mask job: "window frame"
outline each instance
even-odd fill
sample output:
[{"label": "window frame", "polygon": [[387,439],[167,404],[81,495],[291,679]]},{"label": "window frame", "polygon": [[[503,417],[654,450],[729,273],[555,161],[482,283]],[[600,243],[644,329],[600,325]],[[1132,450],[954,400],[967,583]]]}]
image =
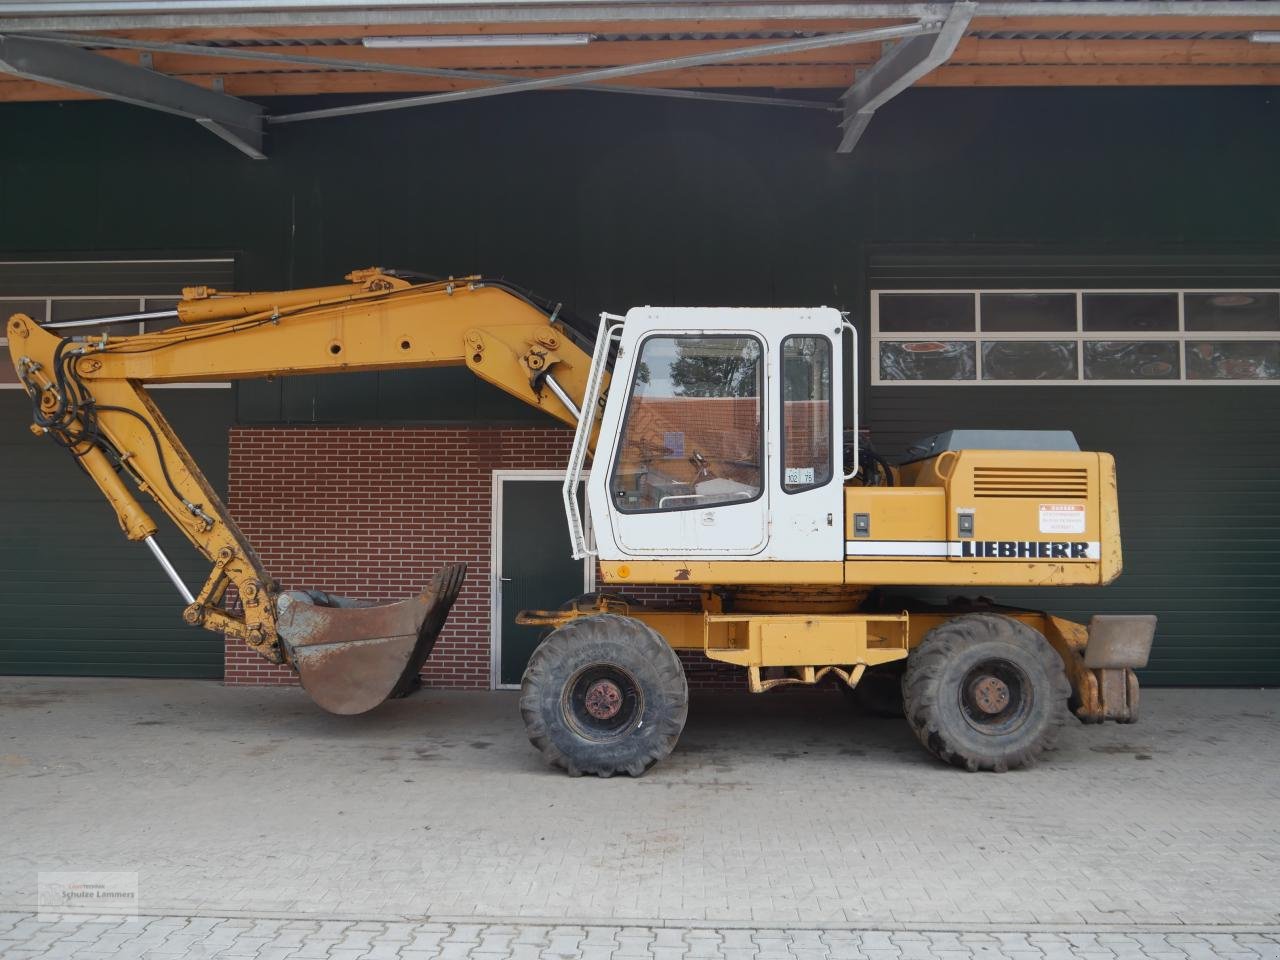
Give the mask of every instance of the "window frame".
[{"label": "window frame", "polygon": [[[799,494],[824,487],[831,483],[835,475],[834,466],[834,421],[835,386],[834,381],[834,349],[830,338],[822,334],[808,333],[797,333],[784,335],[779,347],[778,385],[779,401],[779,487],[785,495]],[[789,489],[786,483],[786,453],[787,449],[786,416],[787,403],[785,382],[786,370],[786,352],[788,342],[795,339],[817,339],[825,345],[828,369],[831,381],[827,415],[828,458],[826,462],[827,472],[823,480]]]},{"label": "window frame", "polygon": [[[1217,293],[1280,294],[1280,287],[1057,287],[1017,288],[995,287],[904,289],[895,287],[873,288],[870,292],[870,359],[871,386],[1172,386],[1176,385],[1257,386],[1280,386],[1280,379],[1190,379],[1187,369],[1188,343],[1201,341],[1280,342],[1280,330],[1212,331],[1186,329],[1186,296]],[[928,294],[970,294],[974,299],[975,331],[967,332],[922,331],[917,334],[880,331],[880,295],[905,293]],[[982,346],[996,341],[1075,342],[1077,373],[1075,379],[983,379]],[[974,342],[975,364],[973,379],[893,379],[881,377],[881,344],[902,341]],[[982,324],[982,294],[1070,294],[1076,298],[1076,327],[1074,331],[984,331]],[[1169,342],[1176,344],[1180,375],[1168,378],[1086,379],[1084,345],[1088,341]],[[1177,294],[1177,329],[1157,331],[1093,331],[1084,329],[1084,297],[1088,294]]]},{"label": "window frame", "polygon": [[[767,486],[768,455],[764,445],[766,441],[765,421],[767,416],[768,370],[768,348],[764,337],[754,331],[724,332],[701,335],[689,332],[659,330],[645,334],[636,344],[634,366],[628,384],[624,414],[618,429],[615,453],[606,482],[606,490],[610,499],[610,507],[622,514],[630,515],[653,514],[667,515],[682,512],[733,507],[754,503],[763,497]],[[658,338],[676,340],[683,337],[705,340],[722,339],[749,339],[754,341],[760,349],[759,367],[760,377],[758,448],[760,452],[760,484],[756,495],[752,498],[711,504],[696,504],[667,508],[625,508],[617,500],[614,493],[617,474],[622,457],[623,445],[634,409],[632,400],[646,344]]]}]

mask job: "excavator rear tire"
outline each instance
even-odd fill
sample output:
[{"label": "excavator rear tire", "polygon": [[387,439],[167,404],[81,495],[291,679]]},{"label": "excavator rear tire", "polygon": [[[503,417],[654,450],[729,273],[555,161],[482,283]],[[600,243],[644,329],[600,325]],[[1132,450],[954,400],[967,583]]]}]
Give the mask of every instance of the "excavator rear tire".
[{"label": "excavator rear tire", "polygon": [[688,689],[684,670],[674,650],[652,628],[637,620],[611,613],[576,618],[550,633],[534,651],[522,679],[520,706],[529,739],[549,763],[573,776],[592,774],[605,778],[622,772],[637,777],[672,751],[685,725],[688,705]]},{"label": "excavator rear tire", "polygon": [[1051,749],[1068,715],[1069,684],[1061,659],[1040,633],[1019,621],[1000,615],[983,613],[958,616],[932,629],[908,658],[903,684],[906,717],[921,744],[939,759],[971,771],[986,770],[1000,772],[1033,765],[1045,750]]}]

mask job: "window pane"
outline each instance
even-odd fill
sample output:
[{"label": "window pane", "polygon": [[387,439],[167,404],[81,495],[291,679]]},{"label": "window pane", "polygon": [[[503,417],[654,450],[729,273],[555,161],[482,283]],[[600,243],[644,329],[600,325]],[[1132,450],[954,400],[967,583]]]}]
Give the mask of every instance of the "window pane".
[{"label": "window pane", "polygon": [[1119,331],[1130,332],[1178,330],[1177,293],[1085,293],[1083,297],[1083,329],[1087,331]]},{"label": "window pane", "polygon": [[1147,380],[1178,379],[1180,375],[1178,343],[1165,341],[1085,341],[1084,348],[1085,380]]},{"label": "window pane", "polygon": [[996,341],[982,343],[983,380],[1078,380],[1077,350],[1075,341]]},{"label": "window pane", "polygon": [[792,336],[784,340],[782,350],[783,378],[783,488],[789,493],[824,485],[831,479],[831,343],[826,337]]},{"label": "window pane", "polygon": [[28,315],[38,323],[46,323],[46,300],[8,300],[0,299],[0,326],[7,325],[7,321],[13,314],[20,313]]},{"label": "window pane", "polygon": [[933,293],[879,294],[879,329],[884,332],[970,332],[975,330],[975,313],[973,294]]},{"label": "window pane", "polygon": [[1187,341],[1187,378],[1197,380],[1213,379],[1230,380],[1269,380],[1280,379],[1280,341]]},{"label": "window pane", "polygon": [[746,502],[758,498],[762,489],[762,367],[760,343],[752,337],[652,337],[642,345],[611,485],[616,504],[625,512],[687,509]]},{"label": "window pane", "polygon": [[982,329],[986,331],[1005,332],[1073,332],[1077,330],[1076,297],[1070,293],[983,293],[981,297]]},{"label": "window pane", "polygon": [[975,380],[976,362],[976,343],[964,341],[887,341],[880,344],[879,366],[881,380]]},{"label": "window pane", "polygon": [[1225,293],[1185,293],[1185,328],[1190,331],[1269,331],[1280,330],[1280,293],[1229,292]]}]

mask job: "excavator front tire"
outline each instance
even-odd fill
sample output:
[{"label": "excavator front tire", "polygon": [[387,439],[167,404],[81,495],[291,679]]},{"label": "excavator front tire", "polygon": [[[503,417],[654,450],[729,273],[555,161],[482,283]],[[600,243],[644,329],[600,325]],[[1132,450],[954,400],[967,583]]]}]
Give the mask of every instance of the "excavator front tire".
[{"label": "excavator front tire", "polygon": [[549,763],[575,777],[588,773],[607,778],[620,772],[637,777],[672,751],[684,727],[689,702],[685,672],[674,650],[652,629],[636,619],[612,614],[600,614],[576,618],[550,633],[534,651],[522,679],[520,706],[529,739]]},{"label": "excavator front tire", "polygon": [[998,772],[1033,765],[1044,751],[1051,748],[1068,716],[1069,683],[1061,659],[1039,631],[1006,616],[983,613],[959,616],[933,628],[908,658],[903,687],[906,717],[920,742],[939,759],[971,771],[987,770]]}]

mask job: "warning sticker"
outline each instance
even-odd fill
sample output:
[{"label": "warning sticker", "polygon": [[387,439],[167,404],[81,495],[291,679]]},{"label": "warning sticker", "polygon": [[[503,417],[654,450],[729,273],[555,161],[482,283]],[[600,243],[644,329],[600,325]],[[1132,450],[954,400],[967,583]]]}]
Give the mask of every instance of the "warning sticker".
[{"label": "warning sticker", "polygon": [[1069,533],[1084,533],[1086,528],[1086,514],[1084,505],[1056,504],[1040,504],[1039,509],[1039,532],[1044,533],[1060,534]]}]

